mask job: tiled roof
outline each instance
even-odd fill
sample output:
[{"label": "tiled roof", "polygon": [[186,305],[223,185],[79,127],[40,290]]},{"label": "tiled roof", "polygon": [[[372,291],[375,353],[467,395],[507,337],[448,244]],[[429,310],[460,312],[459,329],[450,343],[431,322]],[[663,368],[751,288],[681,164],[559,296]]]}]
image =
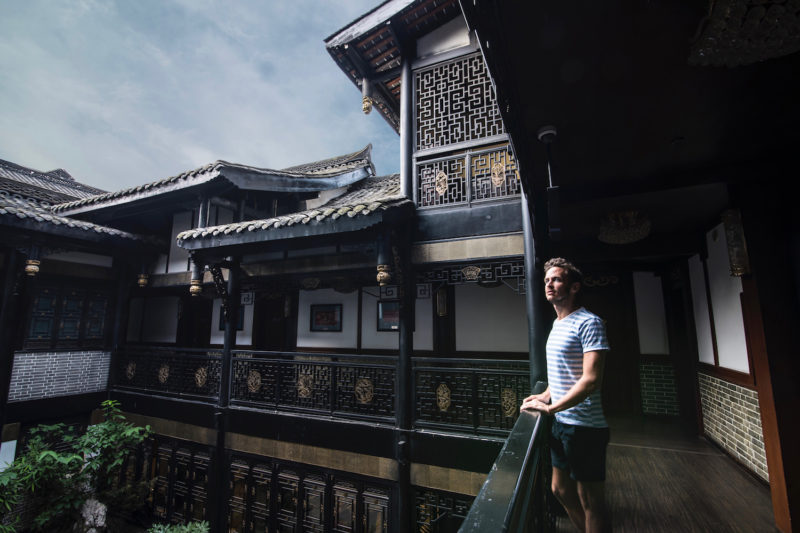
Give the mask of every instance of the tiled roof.
[{"label": "tiled roof", "polygon": [[332,177],[355,169],[367,167],[372,168],[370,157],[371,144],[358,152],[280,170],[258,168],[219,160],[205,166],[170,177],[138,186],[54,206],[54,212],[67,212],[87,206],[96,206],[101,208],[104,204],[156,195],[170,190],[181,189],[209,182],[220,176],[225,177],[226,169],[232,173],[246,173],[259,176],[274,176],[296,180],[303,180],[303,178],[321,178]]},{"label": "tiled roof", "polygon": [[261,220],[255,220],[190,230],[180,233],[177,237],[179,245],[183,242],[223,235],[264,232],[297,225],[319,225],[332,222],[342,217],[364,217],[406,205],[413,205],[413,202],[401,193],[398,173],[390,176],[367,178],[351,186],[348,192],[319,207],[304,211]]},{"label": "tiled roof", "polygon": [[84,198],[103,193],[104,191],[75,181],[73,177],[63,169],[58,169],[46,172],[39,171],[0,159],[0,191],[6,191],[12,195],[17,195],[23,198],[47,204],[69,201]]},{"label": "tiled roof", "polygon": [[147,242],[152,241],[152,239],[112,228],[53,214],[49,209],[41,207],[34,201],[29,201],[5,195],[0,195],[0,225],[10,225],[17,221],[22,222],[26,220],[41,224],[37,228],[46,233],[50,233],[58,227],[75,229],[84,231],[90,234],[104,235],[127,240]]}]

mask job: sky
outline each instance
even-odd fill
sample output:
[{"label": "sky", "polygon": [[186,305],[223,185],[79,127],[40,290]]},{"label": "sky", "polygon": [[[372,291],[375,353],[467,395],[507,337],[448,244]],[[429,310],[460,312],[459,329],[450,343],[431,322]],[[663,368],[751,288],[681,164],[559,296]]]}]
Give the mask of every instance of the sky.
[{"label": "sky", "polygon": [[347,78],[326,51],[323,40],[381,2],[375,0],[4,0],[0,3],[0,158],[41,171],[63,168],[79,181],[105,190],[116,190],[168,177],[219,160],[277,169],[357,151],[372,142],[374,163],[379,176],[399,171],[399,138],[377,111],[363,115],[360,91]]}]

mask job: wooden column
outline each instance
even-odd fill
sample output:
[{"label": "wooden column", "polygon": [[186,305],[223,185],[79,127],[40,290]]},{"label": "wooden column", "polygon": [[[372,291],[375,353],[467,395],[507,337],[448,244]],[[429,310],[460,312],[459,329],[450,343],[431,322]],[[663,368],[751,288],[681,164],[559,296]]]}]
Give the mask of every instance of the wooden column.
[{"label": "wooden column", "polygon": [[410,239],[404,238],[400,241],[401,270],[398,274],[398,285],[400,300],[399,349],[398,354],[396,409],[396,459],[398,463],[398,506],[397,531],[413,531],[414,501],[411,487],[410,472],[411,457],[410,452],[410,441],[412,434],[413,416],[413,380],[412,367],[414,320],[414,306],[416,287],[410,259]]},{"label": "wooden column", "polygon": [[217,514],[212,524],[212,531],[227,531],[228,486],[229,458],[225,444],[228,419],[228,408],[230,400],[230,388],[232,372],[232,352],[235,348],[236,342],[240,297],[240,271],[238,258],[229,258],[229,274],[224,302],[227,310],[224,321],[225,325],[221,367],[221,376],[218,403],[214,413],[216,436],[216,497],[217,503],[216,508]]},{"label": "wooden column", "polygon": [[0,432],[6,419],[6,408],[16,345],[16,333],[24,324],[23,315],[21,307],[24,300],[21,293],[22,282],[18,284],[18,277],[20,273],[21,256],[15,249],[8,249],[6,256],[6,266],[0,306]]},{"label": "wooden column", "polygon": [[546,388],[547,374],[545,345],[546,341],[546,334],[543,326],[546,320],[546,315],[542,299],[543,285],[543,274],[536,264],[536,251],[532,220],[532,215],[527,198],[527,194],[523,191],[521,198],[521,211],[524,245],[524,258],[526,282],[526,291],[525,295],[528,329],[529,348],[530,382],[531,390],[535,393],[541,392]]},{"label": "wooden column", "polygon": [[742,186],[738,193],[752,274],[743,276],[742,302],[745,325],[759,399],[762,425],[773,507],[777,527],[784,532],[800,530],[800,485],[796,482],[800,472],[800,428],[797,423],[797,414],[800,409],[800,360],[797,356],[797,325],[800,321],[800,236],[800,227],[795,214],[794,197],[786,194],[776,194],[777,186],[765,188],[763,179]]},{"label": "wooden column", "polygon": [[400,173],[401,191],[406,198],[414,199],[413,174],[413,161],[414,141],[413,120],[413,98],[414,88],[410,57],[405,56],[402,60],[401,75],[400,116]]}]

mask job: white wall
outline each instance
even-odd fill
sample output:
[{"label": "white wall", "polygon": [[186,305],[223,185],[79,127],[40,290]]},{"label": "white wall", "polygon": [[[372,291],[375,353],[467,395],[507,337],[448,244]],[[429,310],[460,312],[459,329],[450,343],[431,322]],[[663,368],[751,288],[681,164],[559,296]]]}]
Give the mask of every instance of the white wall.
[{"label": "white wall", "polygon": [[715,335],[720,366],[749,374],[749,366],[740,295],[743,289],[740,278],[730,275],[730,269],[724,225],[720,223],[706,235],[708,254],[707,264]]},{"label": "white wall", "polygon": [[640,354],[669,354],[669,347],[661,278],[650,272],[633,272],[633,278],[634,294],[640,350]]},{"label": "white wall", "polygon": [[189,251],[177,245],[177,235],[181,232],[192,228],[192,219],[193,213],[190,211],[175,213],[173,217],[170,245],[169,262],[167,266],[168,272],[186,272],[189,268]]},{"label": "white wall", "polygon": [[[377,331],[377,306],[379,291],[377,287],[362,288],[362,323],[361,344],[363,349],[382,349],[397,350],[399,346],[399,333],[395,331]],[[415,331],[413,335],[413,350],[433,350],[433,330],[432,299],[426,299],[417,299],[415,303]]]},{"label": "white wall", "polygon": [[528,342],[527,317],[524,296],[516,293],[504,285],[494,288],[486,288],[473,284],[455,285],[456,351],[520,352],[528,352]]},{"label": "white wall", "polygon": [[698,348],[699,362],[715,365],[714,357],[712,334],[705,279],[703,264],[698,254],[688,260],[689,273],[694,316]]},{"label": "white wall", "polygon": [[149,298],[145,300],[143,321],[142,342],[176,343],[177,330],[179,298],[170,296],[168,297],[161,297]]},{"label": "white wall", "polygon": [[417,40],[417,56],[421,58],[440,53],[457,48],[469,45],[470,41],[469,31],[463,17],[456,17],[456,18]]},{"label": "white wall", "polygon": [[[236,340],[236,346],[252,345],[252,340],[254,305],[243,305],[244,313],[243,330],[237,331]],[[222,299],[215,299],[213,305],[210,340],[210,344],[224,344],[224,329],[220,330],[219,325],[221,311]]]},{"label": "white wall", "polygon": [[[358,306],[358,291],[347,294],[337,292],[332,289],[320,289],[312,291],[299,291],[298,308],[297,345],[298,349],[307,348],[357,348]],[[342,304],[342,332],[310,332],[310,306],[316,304]]]},{"label": "white wall", "polygon": [[0,472],[4,471],[8,465],[14,461],[17,441],[15,440],[11,440],[0,443]]},{"label": "white wall", "polygon": [[130,299],[129,309],[129,313],[126,340],[129,342],[137,342],[141,340],[140,337],[144,307],[144,298],[140,297]]}]

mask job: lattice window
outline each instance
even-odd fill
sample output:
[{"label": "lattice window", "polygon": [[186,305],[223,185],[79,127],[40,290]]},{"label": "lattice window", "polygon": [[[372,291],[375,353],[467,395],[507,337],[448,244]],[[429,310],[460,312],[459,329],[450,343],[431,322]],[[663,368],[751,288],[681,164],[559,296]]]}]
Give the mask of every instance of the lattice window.
[{"label": "lattice window", "polygon": [[510,152],[506,150],[478,153],[471,157],[470,168],[471,184],[471,200],[478,200],[491,199],[520,194],[520,184],[517,173],[516,162]]},{"label": "lattice window", "polygon": [[417,204],[421,207],[430,207],[465,204],[520,195],[521,189],[516,162],[507,144],[495,147],[464,151],[457,154],[432,160],[418,161],[416,170],[417,188]]},{"label": "lattice window", "polygon": [[462,204],[468,201],[466,170],[466,159],[462,157],[428,163],[418,164],[417,177],[419,191],[418,200],[418,206],[432,206]]},{"label": "lattice window", "polygon": [[415,497],[416,516],[418,531],[431,533],[456,531],[464,521],[474,499],[473,497],[431,490],[417,490]]},{"label": "lattice window", "polygon": [[475,54],[417,71],[415,75],[416,135],[416,150],[422,150],[467,141],[474,140],[505,133],[503,124],[492,85],[481,54]]}]

